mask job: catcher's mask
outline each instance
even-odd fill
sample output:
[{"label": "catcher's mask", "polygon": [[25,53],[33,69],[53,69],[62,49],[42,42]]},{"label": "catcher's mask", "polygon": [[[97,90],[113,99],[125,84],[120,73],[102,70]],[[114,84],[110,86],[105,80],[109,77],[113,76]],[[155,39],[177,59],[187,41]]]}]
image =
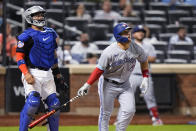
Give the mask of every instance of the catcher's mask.
[{"label": "catcher's mask", "polygon": [[[26,10],[23,15],[24,15],[25,18],[27,22],[28,23],[32,25],[39,26],[37,27],[41,27],[45,26],[46,22],[45,21],[45,15],[46,11],[40,6],[33,6],[27,9]],[[33,16],[40,14],[40,12],[43,17],[43,19],[37,20],[33,19]]]}]

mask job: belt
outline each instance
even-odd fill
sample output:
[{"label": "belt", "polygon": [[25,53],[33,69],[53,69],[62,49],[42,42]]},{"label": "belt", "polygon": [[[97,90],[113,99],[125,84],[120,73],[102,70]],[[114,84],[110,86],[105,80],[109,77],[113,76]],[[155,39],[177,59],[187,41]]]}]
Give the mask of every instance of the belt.
[{"label": "belt", "polygon": [[142,75],[141,73],[133,73],[133,75],[143,76]]},{"label": "belt", "polygon": [[118,85],[122,85],[124,83],[120,83],[116,81],[105,78],[103,79],[106,80],[108,82]]},{"label": "belt", "polygon": [[47,68],[41,67],[32,66],[29,68],[42,70],[45,71],[47,71],[51,68]]}]

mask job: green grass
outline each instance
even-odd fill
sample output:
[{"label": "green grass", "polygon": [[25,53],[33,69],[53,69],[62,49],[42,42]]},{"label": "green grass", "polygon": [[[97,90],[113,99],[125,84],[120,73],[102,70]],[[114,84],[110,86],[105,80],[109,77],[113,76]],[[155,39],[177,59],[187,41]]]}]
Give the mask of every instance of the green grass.
[{"label": "green grass", "polygon": [[[196,125],[170,125],[158,126],[154,127],[156,126],[146,125],[132,125],[134,126],[129,126],[127,129],[127,131],[196,131]],[[60,131],[98,131],[98,127],[96,126],[61,126],[59,130]],[[17,131],[18,129],[18,127],[0,127],[0,131]],[[46,131],[46,127],[36,127],[34,128],[28,131]],[[115,126],[110,126],[109,131],[115,131]]]}]

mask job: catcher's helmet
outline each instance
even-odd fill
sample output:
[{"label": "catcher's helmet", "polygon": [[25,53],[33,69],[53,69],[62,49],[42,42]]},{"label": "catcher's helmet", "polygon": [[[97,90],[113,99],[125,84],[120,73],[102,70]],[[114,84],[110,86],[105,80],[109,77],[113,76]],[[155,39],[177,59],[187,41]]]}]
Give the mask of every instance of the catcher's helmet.
[{"label": "catcher's helmet", "polygon": [[[25,10],[27,11],[24,12],[24,16],[27,22],[28,23],[36,26],[43,27],[44,26],[46,22],[45,21],[45,14],[46,12],[42,7],[38,6],[33,6],[31,7]],[[33,15],[37,14],[35,13],[43,13],[44,15],[44,19],[40,20],[35,20],[33,19]]]},{"label": "catcher's helmet", "polygon": [[143,31],[145,35],[146,31],[142,25],[139,25],[135,26],[132,30],[132,34],[136,32],[142,31],[142,33]]},{"label": "catcher's helmet", "polygon": [[118,24],[114,27],[113,33],[115,38],[118,42],[125,43],[128,41],[128,38],[124,37],[121,36],[120,33],[128,29],[133,29],[127,25],[129,24],[127,24],[123,22]]}]

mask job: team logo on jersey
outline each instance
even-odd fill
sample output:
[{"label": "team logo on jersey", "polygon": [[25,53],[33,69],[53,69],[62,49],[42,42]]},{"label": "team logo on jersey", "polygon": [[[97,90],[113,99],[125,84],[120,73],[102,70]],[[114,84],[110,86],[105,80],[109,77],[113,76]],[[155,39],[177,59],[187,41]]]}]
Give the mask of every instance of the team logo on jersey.
[{"label": "team logo on jersey", "polygon": [[17,46],[18,48],[22,48],[24,46],[24,42],[20,41],[18,41]]}]

